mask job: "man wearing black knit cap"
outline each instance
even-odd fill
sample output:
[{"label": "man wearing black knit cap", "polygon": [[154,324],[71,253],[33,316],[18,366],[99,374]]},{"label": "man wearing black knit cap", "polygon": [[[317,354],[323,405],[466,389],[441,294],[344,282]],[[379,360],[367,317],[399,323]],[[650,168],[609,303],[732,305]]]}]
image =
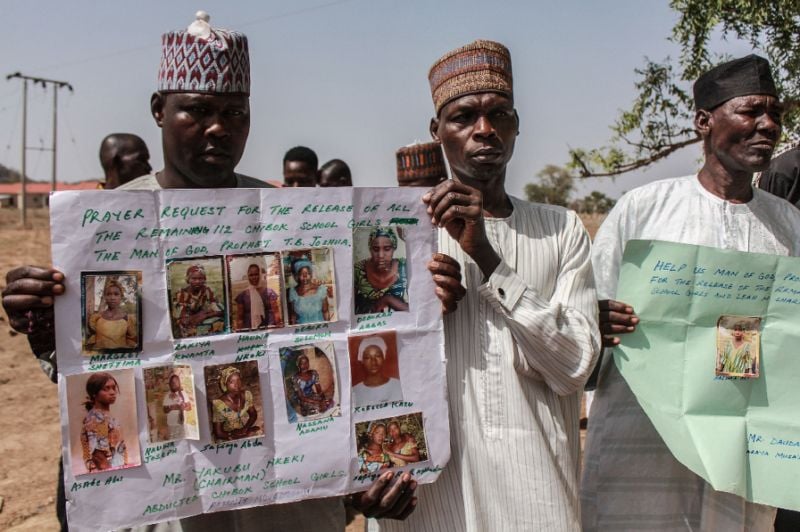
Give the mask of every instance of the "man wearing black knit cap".
[{"label": "man wearing black knit cap", "polygon": [[[784,256],[800,256],[800,212],[788,203],[751,186],[752,173],[766,169],[781,132],[782,107],[766,59],[752,55],[717,66],[700,76],[693,87],[696,109],[694,125],[703,142],[705,163],[697,175],[655,182],[633,190],[621,198],[596,234],[592,259],[600,304],[600,325],[604,346],[611,347],[619,343],[618,335],[633,332],[639,321],[630,305],[614,300],[624,247],[630,239],[649,239]],[[583,530],[771,530],[776,508],[749,502],[736,495],[718,491],[678,461],[654,427],[615,366],[611,356],[604,357],[589,421],[581,495]]]},{"label": "man wearing black knit cap", "polygon": [[770,164],[769,169],[762,173],[758,183],[758,187],[786,200],[800,208],[800,146],[795,146],[775,157]]}]

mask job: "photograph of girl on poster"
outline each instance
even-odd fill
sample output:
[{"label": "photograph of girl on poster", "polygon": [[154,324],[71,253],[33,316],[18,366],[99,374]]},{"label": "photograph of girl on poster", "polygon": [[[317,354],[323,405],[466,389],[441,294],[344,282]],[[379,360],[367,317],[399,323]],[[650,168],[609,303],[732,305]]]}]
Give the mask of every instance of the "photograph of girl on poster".
[{"label": "photograph of girl on poster", "polygon": [[204,367],[205,380],[211,426],[211,438],[214,443],[264,436],[263,410],[261,405],[262,397],[257,360],[209,366]]},{"label": "photograph of girl on poster", "polygon": [[169,261],[167,267],[167,275],[173,335],[174,339],[206,336],[220,334],[225,332],[226,319],[225,315],[226,303],[222,257],[209,257],[194,259],[184,259]]},{"label": "photograph of girl on poster", "polygon": [[333,344],[328,342],[318,344],[283,347],[279,349],[289,423],[307,421],[324,417],[341,415],[336,374],[336,365]]},{"label": "photograph of girl on poster", "polygon": [[131,271],[123,272],[82,272],[81,277],[83,328],[83,355],[113,352],[141,352],[141,272]]},{"label": "photograph of girl on poster", "polygon": [[71,460],[73,474],[79,475],[133,467],[141,465],[136,418],[136,404],[134,374],[132,369],[71,375],[66,378]]},{"label": "photograph of girl on poster", "polygon": [[716,375],[731,377],[758,378],[760,372],[759,363],[760,325],[761,317],[722,316],[718,319],[717,326],[716,357]]}]

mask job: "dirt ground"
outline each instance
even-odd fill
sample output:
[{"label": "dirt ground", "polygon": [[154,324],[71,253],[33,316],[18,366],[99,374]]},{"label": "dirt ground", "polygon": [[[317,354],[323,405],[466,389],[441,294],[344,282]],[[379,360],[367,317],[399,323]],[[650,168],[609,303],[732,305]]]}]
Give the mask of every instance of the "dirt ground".
[{"label": "dirt ground", "polygon": [[[58,458],[61,450],[56,388],[40,369],[36,359],[32,356],[25,335],[13,335],[4,313],[0,312],[0,392],[5,404],[0,413],[0,493],[3,503],[0,513],[0,530],[25,531],[58,530],[54,507]],[[22,229],[18,221],[19,215],[17,209],[0,209],[0,272],[0,285],[5,286],[5,273],[13,266],[27,263],[45,265],[50,263],[50,247],[47,211],[43,209],[28,210],[30,229]]]},{"label": "dirt ground", "polygon": [[[5,314],[0,312],[0,393],[5,405],[0,411],[0,493],[0,529],[14,532],[58,530],[54,507],[58,459],[61,449],[56,386],[49,381],[30,352],[26,338],[11,331]],[[14,209],[0,209],[0,276],[0,286],[5,287],[5,274],[14,266],[25,264],[46,265],[50,264],[50,248],[47,209],[28,210],[28,228],[23,229],[19,222],[19,212]],[[597,215],[584,217],[584,222],[592,238],[603,217]],[[348,528],[348,532],[363,530],[363,518],[358,517]]]}]

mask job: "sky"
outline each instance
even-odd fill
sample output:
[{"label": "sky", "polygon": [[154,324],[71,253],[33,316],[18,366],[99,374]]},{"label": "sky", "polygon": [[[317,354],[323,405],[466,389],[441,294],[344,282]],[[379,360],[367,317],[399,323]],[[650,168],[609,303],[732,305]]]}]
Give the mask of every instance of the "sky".
[{"label": "sky", "polygon": [[[666,0],[500,0],[492,2],[471,0],[294,0],[230,1],[139,0],[135,2],[106,1],[0,0],[0,17],[5,23],[0,58],[3,77],[14,72],[70,82],[75,91],[59,90],[58,139],[58,179],[65,181],[101,178],[98,151],[101,139],[110,132],[133,132],[146,140],[154,169],[161,168],[160,132],[149,112],[149,99],[156,86],[161,33],[186,27],[200,8],[210,13],[212,26],[243,31],[248,35],[251,59],[251,130],[245,154],[236,170],[259,178],[281,180],[282,154],[295,145],[310,146],[321,162],[340,157],[352,167],[355,186],[394,186],[396,148],[429,138],[428,125],[434,109],[426,76],[433,61],[448,51],[479,38],[501,41],[511,50],[514,73],[515,103],[521,118],[521,131],[505,183],[510,193],[519,196],[546,164],[566,164],[570,147],[592,148],[605,144],[611,136],[610,124],[635,97],[635,68],[642,66],[646,57],[655,60],[677,55],[678,47],[667,39],[677,18]],[[574,195],[579,198],[597,189],[613,197],[652,180],[694,173],[700,165],[700,148],[694,145],[645,170],[618,177],[581,180]],[[21,161],[22,83],[14,79],[0,83],[0,163],[18,169]],[[52,141],[52,89],[29,88],[28,146],[49,148]],[[28,175],[35,179],[51,179],[51,152],[28,150]],[[736,56],[751,52],[746,44],[719,41],[717,50]]]}]

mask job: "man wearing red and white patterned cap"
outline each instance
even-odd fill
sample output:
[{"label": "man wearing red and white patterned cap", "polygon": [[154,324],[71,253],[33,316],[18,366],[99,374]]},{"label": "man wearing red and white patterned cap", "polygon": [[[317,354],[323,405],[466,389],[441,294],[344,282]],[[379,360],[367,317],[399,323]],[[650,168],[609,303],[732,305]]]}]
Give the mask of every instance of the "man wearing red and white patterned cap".
[{"label": "man wearing red and white patterned cap", "polygon": [[[164,168],[159,172],[138,178],[118,188],[132,190],[235,188],[263,188],[272,186],[263,181],[236,173],[235,168],[243,154],[250,127],[249,91],[250,75],[247,38],[244,34],[210,27],[207,13],[198,12],[197,19],[184,31],[169,32],[162,36],[162,55],[157,92],[151,97],[151,112],[162,133]],[[281,531],[285,530],[323,532],[344,530],[344,506],[340,496],[292,503],[205,514],[145,527],[136,530],[180,532],[231,530]],[[64,275],[55,269],[25,266],[9,271],[2,302],[13,328],[28,335],[33,350],[54,379],[56,361],[52,306],[54,297],[64,292]],[[413,495],[416,484],[407,474],[389,487],[390,475],[385,474],[366,491],[353,497],[361,508],[376,516],[402,518],[413,510]]]},{"label": "man wearing red and white patterned cap", "polygon": [[154,174],[140,178],[121,188],[125,189],[271,187],[263,181],[235,173],[235,168],[243,154],[250,128],[250,69],[247,37],[242,33],[210,27],[208,15],[201,11],[194,22],[185,30],[172,31],[162,35],[162,56],[158,76],[158,90],[151,98],[151,112],[157,124],[162,130],[162,144],[164,155],[164,169]]}]

